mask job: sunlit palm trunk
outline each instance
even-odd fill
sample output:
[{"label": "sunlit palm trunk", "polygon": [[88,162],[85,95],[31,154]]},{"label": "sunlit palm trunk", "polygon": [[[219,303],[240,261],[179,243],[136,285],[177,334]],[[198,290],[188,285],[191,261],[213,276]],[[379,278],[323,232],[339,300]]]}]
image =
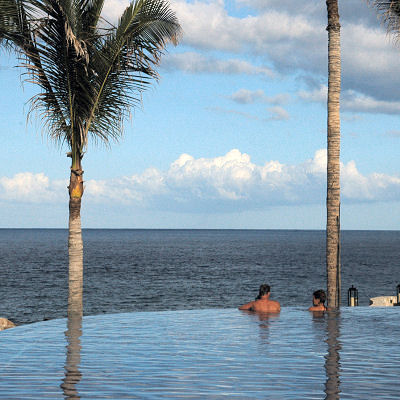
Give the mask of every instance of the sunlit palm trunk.
[{"label": "sunlit palm trunk", "polygon": [[65,369],[65,377],[61,386],[66,399],[79,399],[80,397],[75,386],[81,380],[81,374],[79,370],[80,358],[80,340],[82,323],[83,307],[83,247],[80,212],[81,206],[81,200],[83,193],[83,184],[82,173],[79,156],[78,161],[72,162],[69,190],[70,199],[69,204],[69,236],[68,240],[69,258],[69,275],[68,310],[68,328],[66,332],[66,337],[68,342]]},{"label": "sunlit palm trunk", "polygon": [[83,181],[82,176],[83,172],[81,168],[80,158],[79,157],[73,159],[71,171],[69,190],[70,199],[69,204],[69,236],[68,240],[69,258],[69,291],[68,312],[70,313],[77,304],[78,306],[78,311],[82,312],[83,278],[83,247],[80,212],[81,206],[81,200],[83,193]]},{"label": "sunlit palm trunk", "polygon": [[327,286],[327,297],[329,306],[335,308],[340,307],[340,100],[341,78],[340,32],[340,28],[338,8],[338,0],[327,0],[328,20],[328,99],[327,104],[328,110],[327,133],[328,158],[327,167],[327,211],[326,244]]},{"label": "sunlit palm trunk", "polygon": [[82,298],[83,282],[83,247],[80,215],[72,217],[71,214],[76,214],[71,212],[71,204],[70,207],[69,236],[68,242],[69,254],[69,297],[76,298],[79,294]]}]

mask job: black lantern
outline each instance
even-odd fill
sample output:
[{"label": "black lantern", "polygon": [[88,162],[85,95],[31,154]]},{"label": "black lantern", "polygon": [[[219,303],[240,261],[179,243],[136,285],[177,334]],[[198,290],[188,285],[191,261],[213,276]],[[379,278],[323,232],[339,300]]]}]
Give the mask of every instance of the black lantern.
[{"label": "black lantern", "polygon": [[357,306],[358,306],[358,291],[352,284],[352,287],[348,289],[348,306],[352,307]]}]

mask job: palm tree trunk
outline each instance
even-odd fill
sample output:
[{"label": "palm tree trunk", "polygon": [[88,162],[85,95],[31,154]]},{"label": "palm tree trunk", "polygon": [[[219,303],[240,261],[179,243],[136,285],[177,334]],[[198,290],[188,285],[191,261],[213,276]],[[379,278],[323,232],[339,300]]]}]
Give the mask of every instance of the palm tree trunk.
[{"label": "palm tree trunk", "polygon": [[340,32],[340,28],[338,6],[338,0],[327,0],[328,22],[327,30],[328,32],[328,95],[327,106],[328,110],[327,133],[328,158],[327,165],[327,215],[326,238],[327,294],[328,306],[332,308],[338,308],[340,305],[340,100],[341,78]]},{"label": "palm tree trunk", "polygon": [[68,312],[82,312],[83,282],[83,247],[80,212],[81,206],[81,200],[83,193],[83,182],[80,156],[73,158],[70,178],[69,193],[70,198],[69,203],[69,236],[68,240],[69,258],[69,289]]},{"label": "palm tree trunk", "polygon": [[81,374],[79,370],[80,358],[80,337],[82,333],[83,297],[83,247],[80,212],[81,206],[81,200],[83,193],[83,183],[80,157],[73,157],[71,170],[69,190],[70,199],[69,202],[69,236],[68,240],[69,256],[69,285],[68,308],[68,319],[66,337],[68,342],[65,369],[65,377],[61,387],[66,398],[71,399],[80,399],[76,386],[81,379]]}]

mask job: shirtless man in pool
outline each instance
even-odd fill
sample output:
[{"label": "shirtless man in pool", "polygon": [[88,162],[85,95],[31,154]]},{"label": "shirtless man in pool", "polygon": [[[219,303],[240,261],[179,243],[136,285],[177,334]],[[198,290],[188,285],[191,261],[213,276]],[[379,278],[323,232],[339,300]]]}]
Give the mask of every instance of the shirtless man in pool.
[{"label": "shirtless man in pool", "polygon": [[270,295],[270,286],[266,284],[261,285],[259,290],[259,294],[255,300],[243,305],[239,307],[239,310],[245,310],[252,311],[260,313],[279,313],[281,308],[279,302],[269,299]]},{"label": "shirtless man in pool", "polygon": [[326,294],[323,290],[318,290],[313,293],[313,306],[308,309],[309,311],[318,312],[323,312],[327,310],[327,307],[325,306]]}]

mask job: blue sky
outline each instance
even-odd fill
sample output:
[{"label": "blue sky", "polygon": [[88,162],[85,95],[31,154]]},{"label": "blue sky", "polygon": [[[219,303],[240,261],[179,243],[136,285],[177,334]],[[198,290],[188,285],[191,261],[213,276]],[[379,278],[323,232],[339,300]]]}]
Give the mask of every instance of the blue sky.
[{"label": "blue sky", "polygon": [[[86,186],[82,207],[82,224],[88,228],[196,228],[325,229],[325,209],[327,42],[325,1],[297,0],[294,10],[292,0],[173,0],[171,4],[183,28],[183,35],[177,47],[169,46],[159,68],[160,80],[142,95],[142,106],[132,111],[131,119],[126,121],[123,139],[109,148],[90,143],[83,161]],[[340,1],[342,45],[342,94],[341,98],[342,166],[342,229],[400,229],[400,164],[398,153],[400,138],[400,49],[384,31],[374,11],[361,0]],[[0,227],[66,227],[68,215],[67,185],[70,159],[65,156],[66,149],[58,147],[41,134],[40,120],[34,118],[26,124],[27,102],[36,89],[22,83],[14,58],[1,52],[0,67],[0,128],[3,146],[0,180]],[[114,21],[128,3],[120,0],[106,0],[104,15]]]}]

